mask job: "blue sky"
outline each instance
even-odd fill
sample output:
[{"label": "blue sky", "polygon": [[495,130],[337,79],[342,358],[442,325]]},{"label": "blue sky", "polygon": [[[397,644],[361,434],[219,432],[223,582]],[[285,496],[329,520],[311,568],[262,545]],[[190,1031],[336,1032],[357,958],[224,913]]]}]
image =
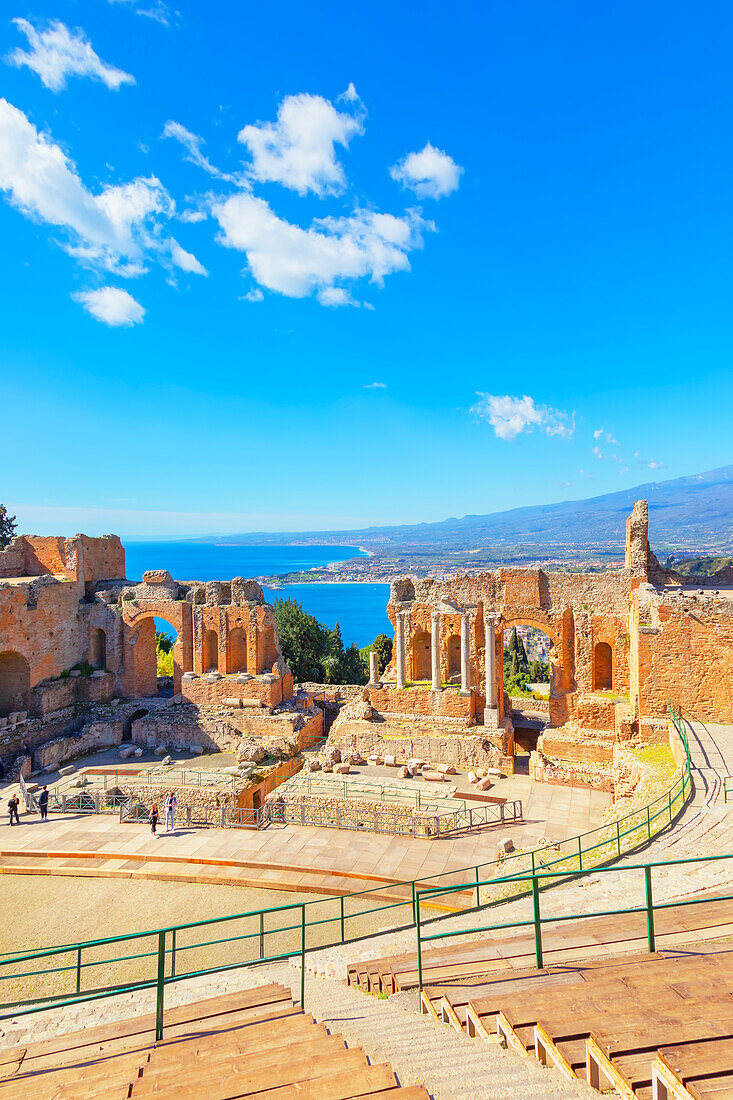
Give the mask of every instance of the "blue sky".
[{"label": "blue sky", "polygon": [[733,459],[725,411],[733,400],[731,295],[732,93],[733,14],[729,4],[526,2],[278,5],[156,0],[37,0],[5,6],[0,30],[0,359],[4,404],[0,497],[33,532],[115,531],[128,536],[333,528],[434,519],[591,495],[729,464]]}]

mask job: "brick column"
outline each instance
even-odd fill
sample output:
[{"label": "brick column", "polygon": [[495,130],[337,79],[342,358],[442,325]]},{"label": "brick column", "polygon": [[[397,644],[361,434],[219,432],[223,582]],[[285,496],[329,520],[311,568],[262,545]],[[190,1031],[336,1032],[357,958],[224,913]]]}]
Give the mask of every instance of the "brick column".
[{"label": "brick column", "polygon": [[484,711],[484,725],[496,727],[498,720],[498,696],[496,678],[496,615],[488,612],[484,607],[485,650],[485,685],[486,703]]},{"label": "brick column", "polygon": [[404,688],[406,683],[405,668],[405,622],[403,616],[406,617],[407,613],[399,611],[396,615],[396,682],[398,688]]},{"label": "brick column", "polygon": [[467,610],[461,613],[461,695],[466,695],[470,694],[470,663],[469,634],[470,622]]},{"label": "brick column", "polygon": [[441,690],[440,639],[440,613],[435,610],[432,614],[431,655],[431,667],[432,677],[431,690],[436,691]]}]

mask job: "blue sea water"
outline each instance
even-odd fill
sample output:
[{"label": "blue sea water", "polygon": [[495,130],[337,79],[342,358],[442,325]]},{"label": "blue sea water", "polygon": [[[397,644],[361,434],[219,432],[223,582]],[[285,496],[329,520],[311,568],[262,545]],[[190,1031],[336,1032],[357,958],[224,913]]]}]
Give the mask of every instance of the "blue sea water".
[{"label": "blue sea water", "polygon": [[[279,574],[320,567],[364,554],[355,546],[248,546],[222,545],[188,542],[146,542],[142,543],[125,543],[127,578],[137,581],[147,569],[167,569],[177,580],[228,580],[235,576],[249,577]],[[389,584],[296,584],[277,589],[264,588],[265,600],[296,598],[305,610],[330,627],[339,623],[344,644],[355,642],[361,647],[370,643],[381,632],[392,635],[392,628],[386,613]],[[158,627],[171,635],[172,629],[161,620]]]}]

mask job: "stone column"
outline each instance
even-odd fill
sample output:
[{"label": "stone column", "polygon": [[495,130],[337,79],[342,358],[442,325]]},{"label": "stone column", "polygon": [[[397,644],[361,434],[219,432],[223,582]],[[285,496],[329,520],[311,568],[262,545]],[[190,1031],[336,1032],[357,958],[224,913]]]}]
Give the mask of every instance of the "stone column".
[{"label": "stone column", "polygon": [[406,683],[405,668],[405,620],[406,613],[398,612],[396,615],[396,686],[401,689],[404,689]]},{"label": "stone column", "polygon": [[372,650],[369,655],[370,669],[369,684],[372,686],[380,685],[378,662],[378,655],[376,651]]},{"label": "stone column", "polygon": [[431,653],[431,671],[432,677],[431,690],[436,691],[441,690],[442,683],[441,678],[440,651],[440,613],[435,610],[432,614]]},{"label": "stone column", "polygon": [[461,695],[468,695],[470,692],[470,663],[469,632],[470,622],[467,610],[461,613]]},{"label": "stone column", "polygon": [[484,609],[485,649],[485,665],[486,703],[484,711],[484,724],[496,727],[498,719],[497,686],[496,679],[496,615]]}]

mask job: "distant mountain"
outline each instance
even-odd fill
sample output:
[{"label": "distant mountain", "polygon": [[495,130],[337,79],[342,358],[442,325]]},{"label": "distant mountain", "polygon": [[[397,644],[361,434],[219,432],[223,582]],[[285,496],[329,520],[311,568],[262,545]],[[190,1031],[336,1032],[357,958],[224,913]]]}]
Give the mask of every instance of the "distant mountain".
[{"label": "distant mountain", "polygon": [[579,501],[524,507],[483,515],[471,515],[430,523],[284,535],[253,534],[227,537],[227,543],[335,542],[343,545],[356,543],[386,557],[481,551],[481,559],[494,550],[498,559],[512,557],[511,550],[528,552],[532,555],[598,550],[606,554],[621,552],[625,538],[625,522],[635,500],[648,499],[650,511],[650,543],[660,551],[729,550],[733,547],[733,465],[700,474],[643,485]]}]

